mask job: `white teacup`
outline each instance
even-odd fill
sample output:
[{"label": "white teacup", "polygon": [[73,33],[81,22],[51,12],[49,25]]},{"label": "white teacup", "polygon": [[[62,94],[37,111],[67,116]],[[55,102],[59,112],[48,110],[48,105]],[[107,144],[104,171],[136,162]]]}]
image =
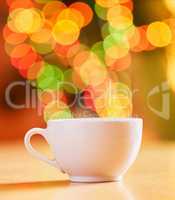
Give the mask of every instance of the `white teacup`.
[{"label": "white teacup", "polygon": [[[135,160],[140,148],[142,135],[142,119],[136,118],[111,119],[95,118],[84,118],[82,119],[49,120],[47,129],[34,128],[28,131],[25,137],[25,146],[30,153],[37,158],[59,169],[64,173],[66,173],[70,176],[70,180],[74,182],[93,182],[116,181],[120,180]],[[55,158],[54,160],[48,160],[45,156],[34,150],[30,142],[31,137],[36,134],[43,136],[50,145],[53,151]]]}]

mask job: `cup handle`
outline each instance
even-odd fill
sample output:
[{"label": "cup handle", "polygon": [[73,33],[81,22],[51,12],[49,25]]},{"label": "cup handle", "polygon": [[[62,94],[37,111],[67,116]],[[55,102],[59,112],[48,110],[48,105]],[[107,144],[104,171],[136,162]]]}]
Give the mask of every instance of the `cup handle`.
[{"label": "cup handle", "polygon": [[56,159],[50,160],[52,159],[49,159],[34,149],[31,144],[31,138],[35,135],[41,135],[47,142],[48,143],[49,143],[46,135],[46,129],[36,128],[32,128],[34,129],[29,130],[26,134],[24,138],[24,143],[27,150],[31,155],[40,160],[45,162],[50,165],[55,167],[58,168],[58,163],[57,165]]}]

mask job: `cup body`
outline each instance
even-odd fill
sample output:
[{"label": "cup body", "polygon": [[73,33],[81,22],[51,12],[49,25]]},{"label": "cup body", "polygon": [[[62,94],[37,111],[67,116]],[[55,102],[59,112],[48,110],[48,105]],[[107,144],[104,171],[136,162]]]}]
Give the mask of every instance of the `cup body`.
[{"label": "cup body", "polygon": [[115,181],[120,180],[135,160],[140,148],[142,135],[142,119],[137,118],[119,119],[86,118],[88,119],[79,119],[57,120],[52,120],[48,122],[48,126],[46,130],[46,137],[48,142],[52,148],[57,164],[63,171],[69,175],[72,181],[85,182]]}]

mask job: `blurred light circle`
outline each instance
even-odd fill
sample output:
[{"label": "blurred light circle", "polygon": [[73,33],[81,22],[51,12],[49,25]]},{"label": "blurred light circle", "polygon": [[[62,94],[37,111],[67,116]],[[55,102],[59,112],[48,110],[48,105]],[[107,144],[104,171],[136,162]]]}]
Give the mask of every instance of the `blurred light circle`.
[{"label": "blurred light circle", "polygon": [[29,69],[29,67],[33,65],[37,59],[38,55],[34,52],[31,52],[29,53],[20,59],[18,65],[19,63],[19,69],[23,70],[27,69],[25,70]]},{"label": "blurred light circle", "polygon": [[86,26],[92,21],[93,17],[93,12],[91,8],[88,4],[81,2],[76,2],[72,4],[71,3],[70,8],[71,8],[75,9],[81,13],[84,18],[84,21],[83,26]]},{"label": "blurred light circle", "polygon": [[114,70],[114,71],[118,72],[128,69],[130,66],[132,61],[131,56],[131,55],[129,52],[126,56],[119,59],[111,59],[110,57],[106,57],[105,60],[106,60],[106,64],[109,66],[110,70]]},{"label": "blurred light circle", "polygon": [[122,58],[123,57],[127,55],[129,51],[130,48],[129,45],[128,41],[123,37],[117,34],[112,34],[105,38],[105,39],[103,43],[104,48],[105,50],[106,56],[110,57],[114,59]]},{"label": "blurred light circle", "polygon": [[70,20],[60,20],[62,21],[58,21],[53,28],[52,32],[53,36],[56,41],[57,42],[62,45],[68,45],[72,44],[76,41],[77,41],[78,38],[80,33],[80,29],[76,23]]},{"label": "blurred light circle", "polygon": [[120,3],[120,0],[95,0],[97,4],[101,6],[102,7],[109,8],[114,6],[115,5]]},{"label": "blurred light circle", "polygon": [[76,43],[74,44],[76,45],[71,46],[67,53],[67,57],[69,65],[73,67],[74,65],[74,60],[76,56],[77,55],[81,52],[83,51],[87,51],[88,49],[88,47],[87,46],[82,44],[78,42]]},{"label": "blurred light circle", "polygon": [[26,34],[20,33],[16,33],[10,30],[8,26],[6,25],[3,30],[3,36],[6,42],[13,45],[17,45],[25,41],[28,37],[28,35]]},{"label": "blurred light circle", "polygon": [[37,32],[31,34],[30,36],[30,40],[36,43],[45,43],[49,41],[52,37],[52,35],[50,30],[46,28],[43,28],[41,29]]},{"label": "blurred light circle", "polygon": [[131,35],[128,39],[130,46],[131,50],[132,49],[137,46],[138,46],[141,39],[141,35],[139,29],[136,27],[135,26],[133,30],[133,34],[131,34]]},{"label": "blurred light circle", "polygon": [[110,25],[115,28],[120,29],[125,29],[127,28],[133,24],[133,17],[132,13],[128,8],[123,6],[118,5],[110,8],[109,9],[107,13],[107,19]]},{"label": "blurred light circle", "polygon": [[124,0],[121,4],[121,5],[126,7],[130,9],[132,12],[134,8],[133,1],[134,0],[126,0],[124,3]]},{"label": "blurred light circle", "polygon": [[77,55],[74,61],[74,68],[80,76],[83,81],[85,84],[86,85],[97,85],[101,83],[105,80],[107,76],[107,72],[105,67],[101,62],[100,60],[93,52],[89,51],[84,51]]},{"label": "blurred light circle", "polygon": [[20,8],[24,8],[27,9],[35,7],[35,5],[33,1],[29,0],[22,1],[20,0],[13,0],[10,2],[9,0],[9,11],[11,12],[16,9]]},{"label": "blurred light circle", "polygon": [[[136,35],[136,30],[137,30],[135,26],[133,25],[130,26],[125,29],[121,30],[117,28],[113,27],[110,25],[108,25],[109,33],[112,34],[118,34],[118,37],[122,37],[128,40],[130,44],[131,42],[130,40],[134,37],[132,36]],[[132,47],[132,44],[131,45]]]},{"label": "blurred light circle", "polygon": [[146,35],[146,31],[144,27],[142,26],[137,28],[138,34],[138,36],[137,36],[139,40],[137,44],[138,45],[133,46],[131,50],[134,52],[140,52],[146,50],[147,50],[148,46],[149,46],[149,42]]},{"label": "blurred light circle", "polygon": [[149,25],[147,31],[147,37],[150,43],[155,46],[158,47],[164,47],[170,44],[170,43],[172,39],[172,33],[169,27],[166,23],[157,21],[158,22],[154,22]]},{"label": "blurred light circle", "polygon": [[36,80],[37,79],[39,74],[41,70],[44,65],[44,63],[41,59],[41,61],[37,61],[31,66],[30,67],[27,72],[27,79],[32,80]]},{"label": "blurred light circle", "polygon": [[33,50],[32,49],[31,45],[24,43],[23,44],[17,45],[12,51],[10,56],[13,58],[19,58],[23,57],[29,53],[29,52]]},{"label": "blurred light circle", "polygon": [[40,55],[45,55],[51,53],[55,47],[56,44],[54,40],[53,41],[52,39],[44,43],[39,43],[33,42],[31,41],[30,43],[37,53],[42,54]]},{"label": "blurred light circle", "polygon": [[43,20],[40,11],[35,9],[24,9],[20,11],[19,11],[16,16],[14,20],[14,25],[18,32],[25,33],[32,33],[36,32],[42,27],[43,23]]},{"label": "blurred light circle", "polygon": [[14,45],[10,44],[9,43],[5,41],[4,46],[5,51],[7,55],[11,57],[11,54],[13,50],[15,47]]},{"label": "blurred light circle", "polygon": [[70,50],[77,45],[78,47],[80,44],[81,43],[77,40],[76,42],[70,45],[64,45],[56,44],[55,49],[54,50],[57,55],[62,57],[63,58],[67,58],[70,56],[68,55]]},{"label": "blurred light circle", "polygon": [[66,5],[63,2],[59,1],[49,1],[48,4],[47,2],[43,8],[43,13],[46,19],[50,21],[54,24],[55,23],[58,16],[62,10],[66,9]]},{"label": "blurred light circle", "polygon": [[73,63],[73,67],[78,73],[79,71],[79,70],[82,64],[86,62],[90,57],[90,51],[88,50],[83,50],[79,52],[78,52],[74,58]]},{"label": "blurred light circle", "polygon": [[10,12],[7,20],[7,25],[11,31],[18,33],[19,33],[19,32],[15,25],[15,20],[19,13],[23,11],[25,9],[21,8],[18,8]]},{"label": "blurred light circle", "polygon": [[107,10],[108,12],[107,8],[105,8],[97,4],[95,4],[95,8],[94,8],[97,15],[100,19],[105,20],[107,19]]},{"label": "blurred light circle", "polygon": [[80,71],[80,75],[82,79],[86,85],[90,85],[94,86],[98,85],[103,82],[106,78],[107,76],[107,72],[105,68],[106,67],[101,66],[97,63],[95,63],[97,62],[92,60],[87,62],[82,65]]},{"label": "blurred light circle", "polygon": [[57,21],[66,20],[72,21],[78,25],[80,29],[81,28],[84,26],[84,20],[85,22],[83,15],[77,10],[73,8],[67,8],[63,10],[62,10],[58,16],[57,19]]},{"label": "blurred light circle", "polygon": [[64,77],[63,73],[57,66],[45,63],[44,66],[40,72],[40,74],[38,76],[37,80],[37,84],[38,88],[43,89],[56,89],[60,88],[60,84],[63,80],[64,82]]}]

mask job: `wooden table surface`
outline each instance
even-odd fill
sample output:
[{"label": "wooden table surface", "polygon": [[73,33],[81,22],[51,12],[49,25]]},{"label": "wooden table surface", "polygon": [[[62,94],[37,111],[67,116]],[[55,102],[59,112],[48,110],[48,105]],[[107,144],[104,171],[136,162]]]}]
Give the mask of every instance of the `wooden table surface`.
[{"label": "wooden table surface", "polygon": [[[130,169],[121,183],[116,183],[86,184],[70,183],[67,176],[62,174],[57,170],[40,161],[36,160],[29,155],[25,150],[22,142],[17,142],[13,143],[0,143],[0,200],[79,200],[175,200],[175,143],[160,143],[144,144],[138,157],[134,165]],[[40,150],[47,152],[45,149],[45,145],[41,145]]]}]

